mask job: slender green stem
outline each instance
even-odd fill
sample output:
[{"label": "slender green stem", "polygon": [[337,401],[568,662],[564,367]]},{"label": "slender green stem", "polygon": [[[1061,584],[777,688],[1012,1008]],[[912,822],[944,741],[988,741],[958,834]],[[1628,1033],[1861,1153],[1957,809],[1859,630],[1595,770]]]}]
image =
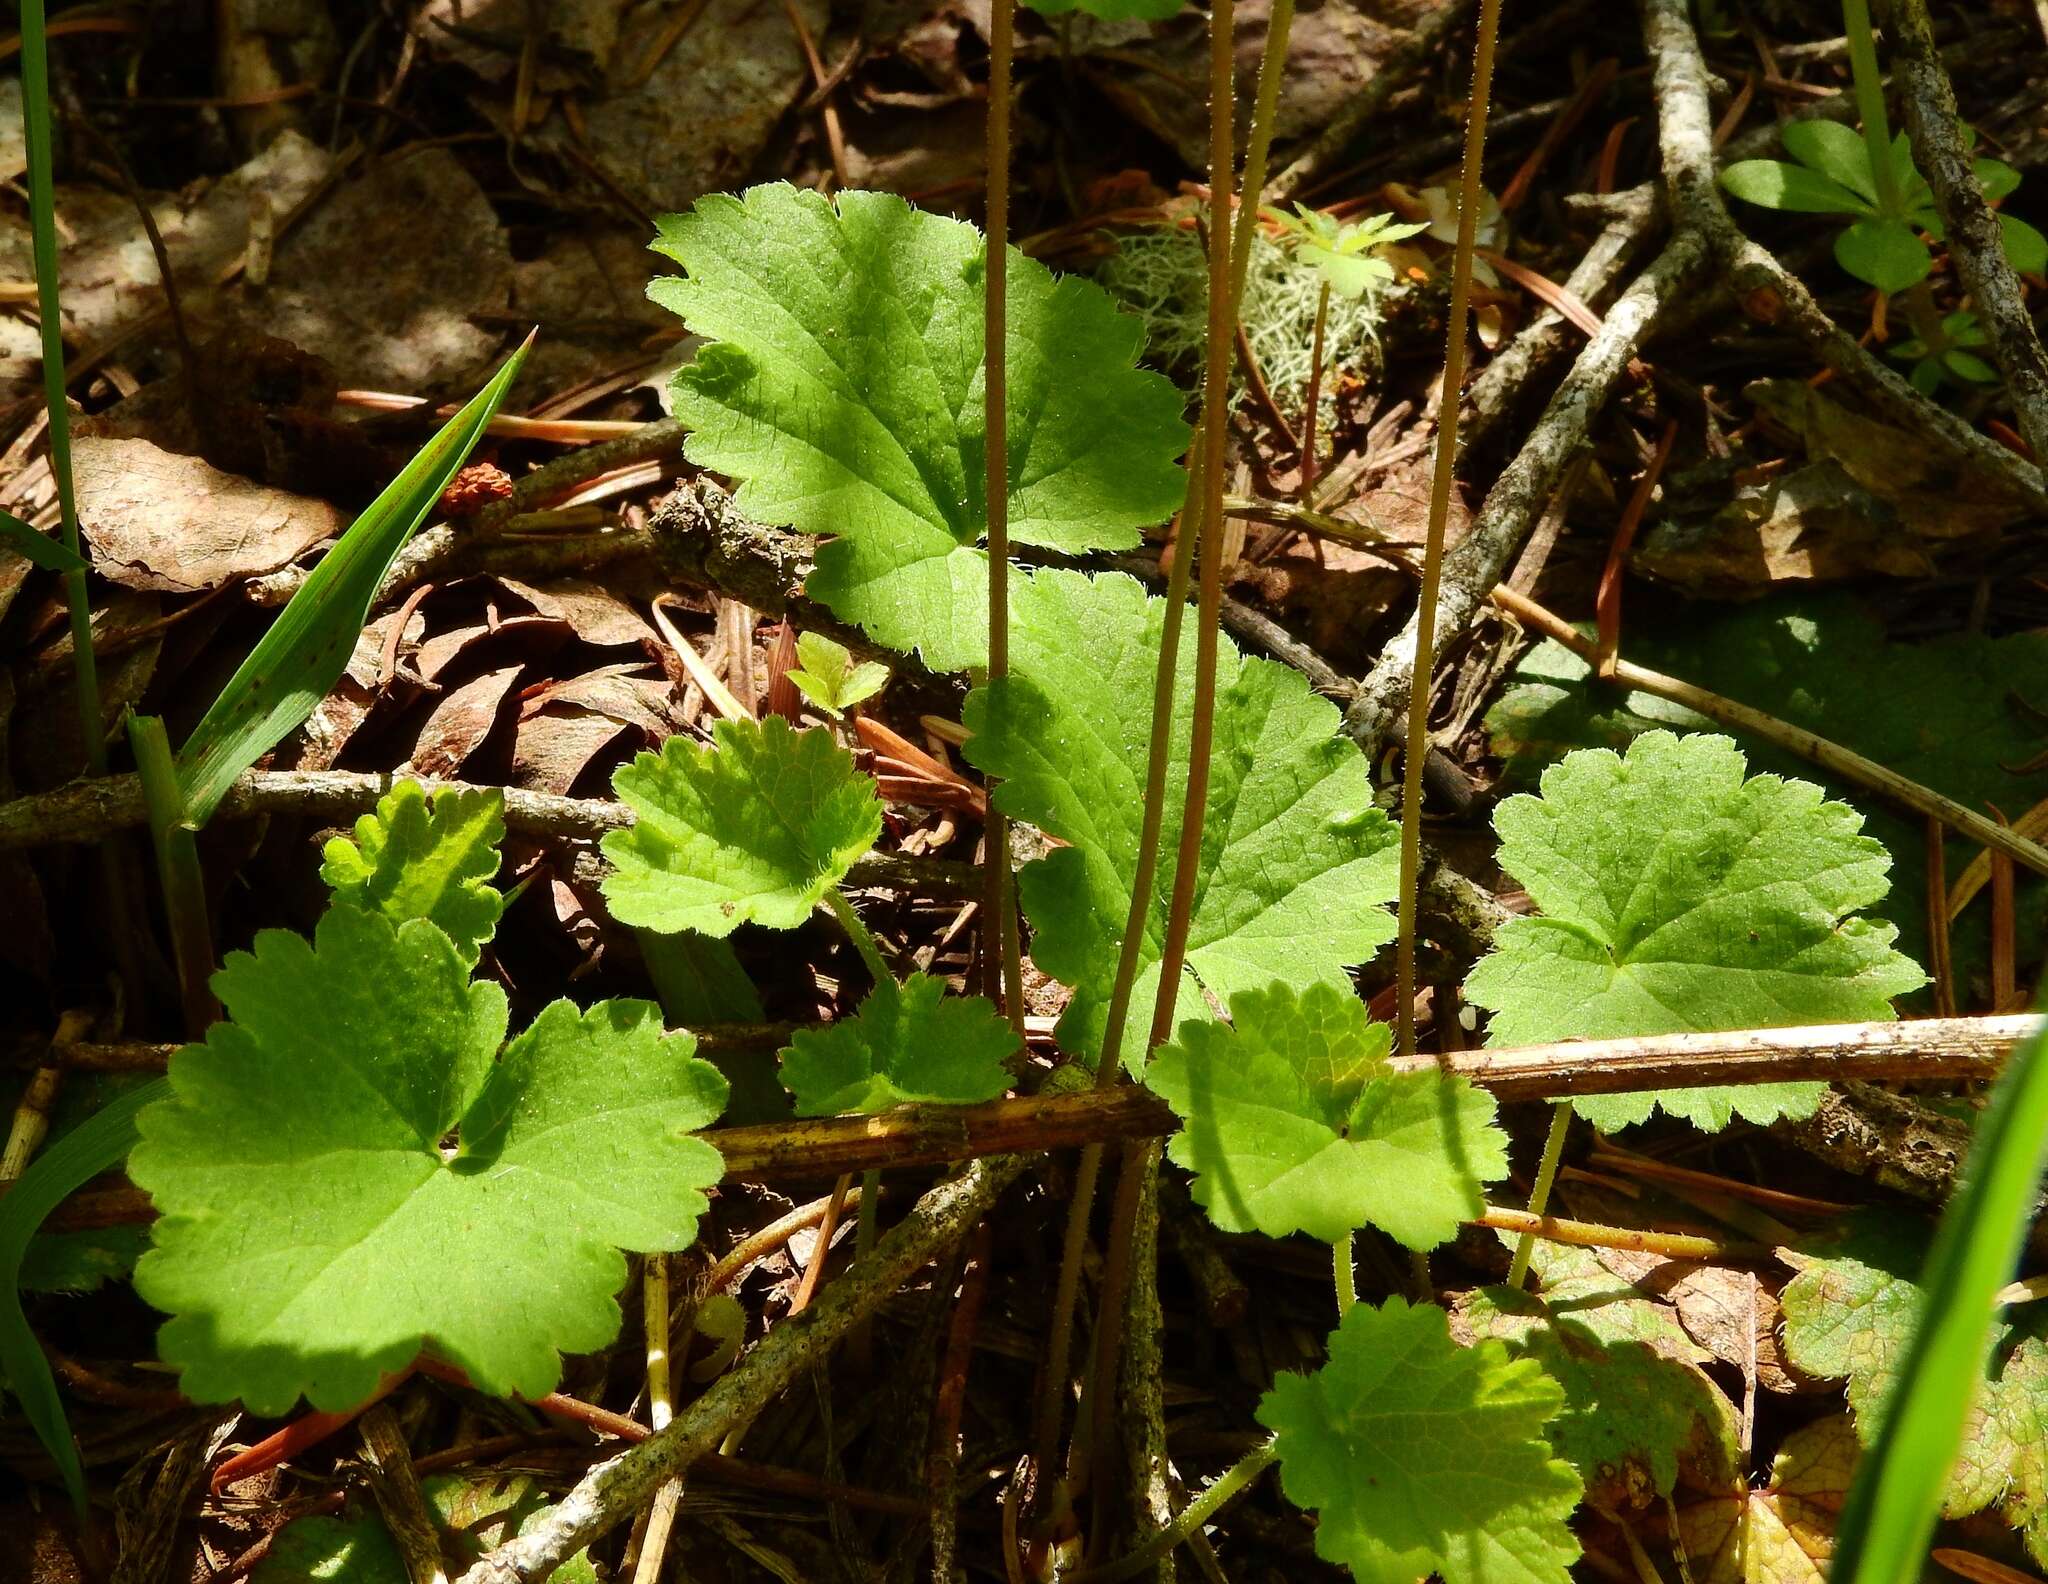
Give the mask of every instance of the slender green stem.
[{"label": "slender green stem", "polygon": [[[988,586],[988,679],[995,682],[1008,674],[1009,569],[1007,415],[1007,252],[1013,82],[1014,0],[992,0],[990,36],[990,72],[986,134],[986,256],[984,278],[984,413]],[[1022,1035],[1024,1011],[1021,977],[1021,952],[1016,939],[1006,815],[995,805],[991,780],[985,830],[984,979],[990,998],[1007,1005],[1013,1027]]]},{"label": "slender green stem", "polygon": [[1333,1271],[1336,1302],[1340,1321],[1356,1303],[1357,1299],[1354,1264],[1353,1234],[1347,1234],[1344,1238],[1332,1244]]},{"label": "slender green stem", "polygon": [[1113,1562],[1073,1576],[1069,1584],[1114,1584],[1144,1575],[1175,1548],[1206,1525],[1220,1509],[1278,1459],[1277,1441],[1268,1440],[1246,1455],[1183,1508],[1168,1526],[1156,1532],[1137,1548]]},{"label": "slender green stem", "polygon": [[208,983],[215,963],[203,878],[193,829],[183,821],[183,798],[163,722],[157,717],[130,715],[128,729],[148,811],[180,987],[186,1033],[196,1037],[218,1018],[219,1008]]},{"label": "slender green stem", "polygon": [[[62,540],[75,557],[82,554],[76,513],[59,286],[45,11],[43,0],[24,0],[20,8],[22,85],[34,266],[37,286],[51,467],[58,495]],[[107,756],[93,642],[86,572],[81,569],[64,573],[80,716],[87,764],[94,776],[107,773]]]},{"label": "slender green stem", "polygon": [[1884,99],[1882,75],[1878,59],[1868,0],[1842,0],[1842,13],[1851,66],[1853,87],[1881,213],[1890,218],[1903,218],[1903,204],[1891,157],[1891,141]]},{"label": "slender green stem", "polygon": [[882,952],[875,937],[840,890],[834,888],[826,892],[825,901],[878,985],[894,982],[895,976]]},{"label": "slender green stem", "polygon": [[1312,505],[1314,486],[1318,471],[1317,438],[1330,285],[1326,278],[1320,287],[1313,329],[1311,358],[1303,420],[1303,437],[1297,498],[1304,507]]},{"label": "slender green stem", "polygon": [[[1568,1100],[1554,1103],[1550,1125],[1527,1207],[1531,1215],[1540,1216],[1546,1213],[1549,1198],[1553,1188],[1572,1116],[1572,1106]],[[1514,1251],[1506,1284],[1513,1289],[1521,1287],[1527,1275],[1536,1239],[1534,1232],[1526,1232],[1520,1238]]]},{"label": "slender green stem", "polygon": [[1461,178],[1459,222],[1455,253],[1436,456],[1418,602],[1405,751],[1401,829],[1396,1021],[1398,1050],[1404,1055],[1415,1052],[1416,931],[1422,796],[1441,566],[1454,474],[1468,326],[1472,260],[1482,196],[1481,169],[1501,0],[1481,0]]}]

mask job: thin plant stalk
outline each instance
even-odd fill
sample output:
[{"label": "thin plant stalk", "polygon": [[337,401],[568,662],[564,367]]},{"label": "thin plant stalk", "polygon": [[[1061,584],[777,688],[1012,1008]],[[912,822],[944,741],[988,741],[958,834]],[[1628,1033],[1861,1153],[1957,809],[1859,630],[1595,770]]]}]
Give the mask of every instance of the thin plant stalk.
[{"label": "thin plant stalk", "polygon": [[[670,1287],[667,1255],[658,1253],[647,1256],[643,1271],[643,1318],[650,1427],[657,1432],[666,1428],[673,1418]],[[649,1506],[633,1574],[633,1584],[658,1584],[682,1493],[682,1481],[673,1478],[661,1486]]]},{"label": "thin plant stalk", "polygon": [[1481,0],[1461,178],[1459,222],[1455,249],[1439,427],[1420,590],[1405,751],[1401,828],[1396,1027],[1398,1049],[1403,1055],[1415,1052],[1416,932],[1423,771],[1428,745],[1428,715],[1433,673],[1435,630],[1444,540],[1453,485],[1469,316],[1472,261],[1481,197],[1481,170],[1501,0]]},{"label": "thin plant stalk", "polygon": [[209,983],[214,966],[214,952],[202,874],[193,829],[184,819],[184,801],[163,721],[159,717],[130,715],[127,728],[146,802],[178,975],[184,1023],[188,1034],[197,1038],[220,1014]]},{"label": "thin plant stalk", "polygon": [[840,890],[834,888],[826,892],[825,902],[877,984],[894,981],[895,977],[880,949],[877,939]]},{"label": "thin plant stalk", "polygon": [[1278,1459],[1277,1441],[1269,1439],[1253,1449],[1186,1505],[1168,1525],[1154,1533],[1145,1542],[1115,1561],[1072,1576],[1071,1584],[1115,1584],[1145,1575],[1173,1550],[1204,1527],[1220,1509]]},{"label": "thin plant stalk", "polygon": [[[1008,675],[1009,570],[1007,419],[1007,250],[1013,83],[1014,0],[992,0],[986,156],[986,258],[984,274],[984,415],[988,581],[988,678],[992,683]],[[1006,815],[996,804],[991,782],[985,824],[984,979],[990,998],[1007,1007],[1013,1028],[1022,1037],[1024,1012],[1020,948],[1014,914]]]},{"label": "thin plant stalk", "polygon": [[[835,887],[827,892],[825,902],[846,933],[877,985],[896,983],[895,976],[880,949],[877,939],[841,891]],[[856,1221],[856,1260],[871,1250],[877,1235],[876,1216],[880,1198],[880,1169],[869,1169],[863,1173]],[[860,1363],[871,1358],[871,1332],[864,1321],[850,1335],[850,1347]],[[842,1190],[848,1181],[842,1177]]]},{"label": "thin plant stalk", "polygon": [[1313,506],[1314,488],[1319,469],[1317,439],[1330,285],[1326,278],[1320,287],[1313,329],[1311,358],[1303,420],[1303,442],[1297,498],[1303,506]]},{"label": "thin plant stalk", "polygon": [[1842,13],[1852,75],[1852,87],[1862,127],[1879,208],[1886,216],[1899,217],[1903,207],[1891,155],[1891,142],[1873,26],[1867,0],[1842,0]]},{"label": "thin plant stalk", "polygon": [[1357,1296],[1354,1263],[1353,1235],[1349,1235],[1332,1244],[1333,1278],[1338,1315],[1341,1320],[1357,1302]]},{"label": "thin plant stalk", "polygon": [[[1175,542],[1180,549],[1169,568],[1153,700],[1146,775],[1130,902],[1108,1003],[1104,1041],[1094,1078],[1098,1089],[1111,1087],[1120,1077],[1123,1040],[1157,876],[1174,717],[1178,658],[1193,557],[1201,532],[1201,484],[1206,475],[1209,391],[1221,380],[1227,392],[1228,344],[1221,358],[1204,357],[1202,420],[1197,423],[1188,454],[1186,489]],[[1034,1442],[1038,1469],[1049,1469],[1058,1437],[1079,1287],[1080,1266],[1104,1149],[1093,1144],[1084,1149],[1077,1168],[1056,1287],[1046,1373],[1041,1385]],[[1247,152],[1244,191],[1256,194],[1263,183],[1296,0],[1277,0],[1271,10]],[[1241,205],[1231,246],[1229,318],[1234,324],[1243,293],[1257,204]],[[1225,179],[1212,182],[1212,195],[1229,190]],[[1228,97],[1234,100],[1234,77],[1228,83]],[[1212,77],[1217,66],[1212,40]],[[1225,118],[1235,114],[1226,101]]]},{"label": "thin plant stalk", "polygon": [[[1570,1100],[1554,1102],[1550,1124],[1527,1206],[1530,1215],[1540,1216],[1545,1213],[1557,1173],[1573,1112]],[[1525,1232],[1519,1239],[1512,1258],[1506,1284],[1512,1288],[1520,1288],[1527,1275],[1536,1239],[1532,1232]]]},{"label": "thin plant stalk", "polygon": [[[59,286],[45,11],[43,0],[23,0],[20,10],[22,88],[34,266],[37,288],[51,468],[57,491],[63,543],[75,559],[82,555],[76,510]],[[88,769],[98,777],[107,773],[107,757],[85,569],[81,566],[64,572],[80,718]]]}]

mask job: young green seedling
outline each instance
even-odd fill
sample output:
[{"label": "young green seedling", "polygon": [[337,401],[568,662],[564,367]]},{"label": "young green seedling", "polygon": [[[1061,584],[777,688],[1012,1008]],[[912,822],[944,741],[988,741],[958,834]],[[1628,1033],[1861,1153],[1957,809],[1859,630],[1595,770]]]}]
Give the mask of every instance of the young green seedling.
[{"label": "young green seedling", "polygon": [[[1751,160],[1732,163],[1720,177],[1726,190],[1746,201],[1782,211],[1838,216],[1852,221],[1835,236],[1834,256],[1844,271],[1888,294],[1904,291],[1927,278],[1933,266],[1926,236],[1939,241],[1944,233],[1929,186],[1914,165],[1906,136],[1902,131],[1886,145],[1883,168],[1875,167],[1872,146],[1852,129],[1835,122],[1811,119],[1786,123],[1780,136],[1795,162]],[[2016,271],[2038,274],[2048,262],[2048,239],[2024,220],[2002,213],[1998,216],[2007,254]],[[2016,190],[2021,178],[2012,167],[1994,159],[1978,159],[1974,168],[1988,200],[1995,202]]]},{"label": "young green seedling", "polygon": [[1999,374],[1983,353],[1989,346],[1989,338],[1973,312],[1961,310],[1942,316],[1938,344],[1933,344],[1917,335],[1893,343],[1886,351],[1896,360],[1910,365],[1909,381],[1921,394],[1932,396],[1945,381],[1965,386],[1985,386],[1998,384]]},{"label": "young green seedling", "polygon": [[875,661],[855,663],[849,649],[821,633],[805,632],[797,640],[799,667],[788,672],[788,680],[820,711],[835,721],[879,692],[889,679],[889,668]]},{"label": "young green seedling", "polygon": [[1395,280],[1393,266],[1376,254],[1380,247],[1427,231],[1426,223],[1400,223],[1388,212],[1355,222],[1344,223],[1305,205],[1297,204],[1294,216],[1279,216],[1285,238],[1293,245],[1297,257],[1318,272],[1327,291],[1355,300]]}]

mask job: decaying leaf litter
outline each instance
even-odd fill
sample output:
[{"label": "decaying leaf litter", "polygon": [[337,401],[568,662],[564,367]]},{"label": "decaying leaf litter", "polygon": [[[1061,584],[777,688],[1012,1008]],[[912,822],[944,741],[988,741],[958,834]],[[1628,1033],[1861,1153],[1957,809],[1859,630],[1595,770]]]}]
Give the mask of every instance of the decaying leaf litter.
[{"label": "decaying leaf litter", "polygon": [[[1,1176],[162,1068],[180,1032],[176,918],[165,919],[123,762],[130,710],[184,739],[331,540],[537,325],[501,414],[335,655],[338,674],[197,839],[224,1007],[125,1174],[87,1186],[27,1248],[29,1314],[95,1495],[75,1522],[17,1391],[1,1421],[0,1578],[1065,1576],[1105,1569],[1228,1470],[1179,1576],[1816,1578],[1924,1296],[1915,1279],[2042,948],[2040,622],[2030,528],[2048,506],[2008,304],[1911,162],[1891,204],[1835,0],[1505,8],[1431,714],[1420,936],[1422,1064],[1392,1053],[1397,752],[1415,643],[1474,6],[1364,0],[1294,17],[1231,373],[1224,595],[1207,832],[1170,1037],[1146,1065],[1181,821],[1150,900],[1136,895],[1161,598],[1205,331],[1205,18],[1018,14],[1007,534],[1016,552],[1007,674],[987,680],[981,222],[988,8],[431,5],[167,27],[117,14],[51,19],[71,463],[115,779],[85,781],[64,597],[52,560],[0,544],[2,942],[16,1098]],[[2021,290],[2038,289],[2041,23],[2024,5],[1881,17],[1898,160],[1915,160],[1938,177],[1923,62],[1955,82]],[[2048,1560],[2038,1238],[2006,1293],[1937,1544],[1972,1578]],[[1076,1143],[1172,1136],[1111,1157],[1083,1277],[1073,1376],[1119,1331],[1115,1393],[1089,1386],[1061,1468],[1034,1457]],[[39,531],[57,523],[38,328],[26,305],[7,328],[0,507]],[[1018,870],[1018,1025],[1001,1013],[979,838],[993,791]],[[1687,1032],[1937,1016],[1906,1057],[1875,1027],[1740,1071],[1734,1042]],[[1934,794],[1913,805],[1737,723],[1714,695],[1819,735]],[[1519,1081],[1492,1046],[1620,1038]],[[1240,138],[1271,19],[1237,8]],[[29,304],[27,209],[0,224],[1,265]],[[1459,1404],[1456,1435],[1413,1457],[1420,1403]],[[1111,1034],[1139,1083],[1073,1083]],[[1143,918],[1127,1020],[1115,1026],[1117,944]],[[1185,777],[1195,631],[1167,738]],[[1526,613],[1585,623],[1590,660]]]}]

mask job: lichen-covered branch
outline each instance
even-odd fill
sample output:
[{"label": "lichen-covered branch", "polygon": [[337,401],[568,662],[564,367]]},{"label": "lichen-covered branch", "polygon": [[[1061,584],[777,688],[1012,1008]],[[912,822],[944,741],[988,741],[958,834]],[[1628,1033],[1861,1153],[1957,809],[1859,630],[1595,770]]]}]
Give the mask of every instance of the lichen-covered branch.
[{"label": "lichen-covered branch", "polygon": [[1889,0],[1891,44],[1895,80],[1900,87],[1916,161],[1931,189],[1945,230],[1948,247],[2005,376],[2019,429],[2037,459],[2048,459],[2048,361],[2015,271],[2006,257],[1999,223],[1978,182],[1950,80],[1935,44],[1925,0]]}]

